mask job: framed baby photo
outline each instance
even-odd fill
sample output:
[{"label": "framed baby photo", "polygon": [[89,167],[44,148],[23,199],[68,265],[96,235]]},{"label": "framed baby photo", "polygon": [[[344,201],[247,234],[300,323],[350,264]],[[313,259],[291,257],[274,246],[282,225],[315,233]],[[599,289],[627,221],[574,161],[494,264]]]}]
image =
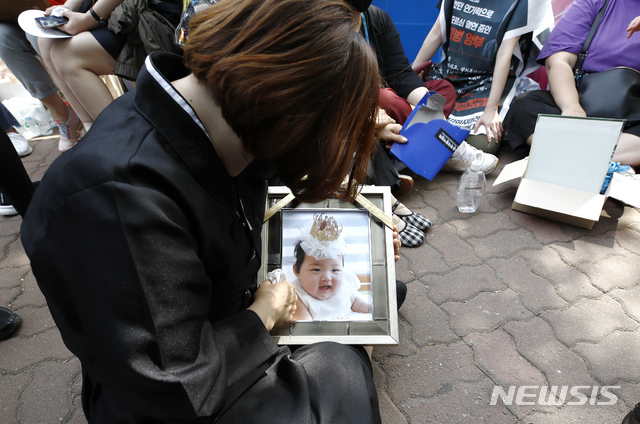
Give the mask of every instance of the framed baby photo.
[{"label": "framed baby photo", "polygon": [[364,187],[355,202],[345,202],[335,198],[313,204],[298,202],[287,187],[269,187],[263,231],[262,265],[258,277],[259,281],[290,281],[296,289],[297,307],[293,322],[273,329],[271,334],[278,344],[307,344],[322,341],[331,341],[349,344],[376,345],[398,345],[398,324],[395,285],[395,268],[392,230],[390,226],[391,208],[391,195],[388,187]]}]

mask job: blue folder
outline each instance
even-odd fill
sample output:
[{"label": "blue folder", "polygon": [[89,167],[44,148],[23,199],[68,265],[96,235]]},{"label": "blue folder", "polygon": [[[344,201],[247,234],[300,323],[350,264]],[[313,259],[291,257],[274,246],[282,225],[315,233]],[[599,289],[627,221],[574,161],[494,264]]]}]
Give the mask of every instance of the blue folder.
[{"label": "blue folder", "polygon": [[395,157],[416,173],[430,180],[434,178],[454,152],[470,132],[454,125],[445,120],[442,108],[447,99],[433,92],[428,92],[415,107],[399,133],[409,140],[405,143],[394,143],[390,150]]}]

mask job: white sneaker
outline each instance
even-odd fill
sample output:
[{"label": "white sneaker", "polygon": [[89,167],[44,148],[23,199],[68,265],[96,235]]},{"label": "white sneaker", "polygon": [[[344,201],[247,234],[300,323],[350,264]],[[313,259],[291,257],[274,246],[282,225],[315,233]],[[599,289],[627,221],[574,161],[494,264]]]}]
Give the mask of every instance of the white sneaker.
[{"label": "white sneaker", "polygon": [[83,125],[74,110],[67,106],[69,117],[67,122],[62,123],[56,120],[56,125],[58,126],[60,135],[59,144],[58,148],[60,152],[64,152],[72,148],[79,141],[81,129]]},{"label": "white sneaker", "polygon": [[481,170],[486,174],[490,173],[495,170],[498,164],[498,158],[491,154],[481,151],[470,145],[464,140],[453,154],[451,158],[446,162],[441,170],[462,173],[471,166],[471,164],[477,156],[478,154],[482,155],[482,163]]},{"label": "white sneaker", "polygon": [[2,193],[0,193],[0,215],[5,216],[17,215],[17,212],[13,206],[6,201]]},{"label": "white sneaker", "polygon": [[11,140],[15,149],[20,157],[26,156],[32,153],[33,149],[28,143],[26,139],[20,134],[16,132],[9,132],[7,134]]}]

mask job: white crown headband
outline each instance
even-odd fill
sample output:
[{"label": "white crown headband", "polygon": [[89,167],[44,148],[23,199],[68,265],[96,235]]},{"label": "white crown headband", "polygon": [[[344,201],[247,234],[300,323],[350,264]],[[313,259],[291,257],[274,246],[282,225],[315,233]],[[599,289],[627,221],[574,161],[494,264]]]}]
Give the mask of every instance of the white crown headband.
[{"label": "white crown headband", "polygon": [[346,250],[346,243],[342,234],[343,228],[343,224],[338,229],[338,224],[334,218],[330,216],[323,217],[323,214],[314,214],[312,223],[307,224],[301,232],[300,237],[300,246],[306,254],[318,260],[331,259],[335,259],[344,254]]}]

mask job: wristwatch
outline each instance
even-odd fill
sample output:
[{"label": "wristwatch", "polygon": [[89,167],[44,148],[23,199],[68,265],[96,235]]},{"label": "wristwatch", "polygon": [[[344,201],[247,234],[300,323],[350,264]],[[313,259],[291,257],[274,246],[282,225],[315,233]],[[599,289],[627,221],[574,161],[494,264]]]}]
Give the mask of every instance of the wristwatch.
[{"label": "wristwatch", "polygon": [[99,15],[98,14],[92,7],[89,11],[92,16],[100,25],[101,26],[105,26],[109,23]]}]

